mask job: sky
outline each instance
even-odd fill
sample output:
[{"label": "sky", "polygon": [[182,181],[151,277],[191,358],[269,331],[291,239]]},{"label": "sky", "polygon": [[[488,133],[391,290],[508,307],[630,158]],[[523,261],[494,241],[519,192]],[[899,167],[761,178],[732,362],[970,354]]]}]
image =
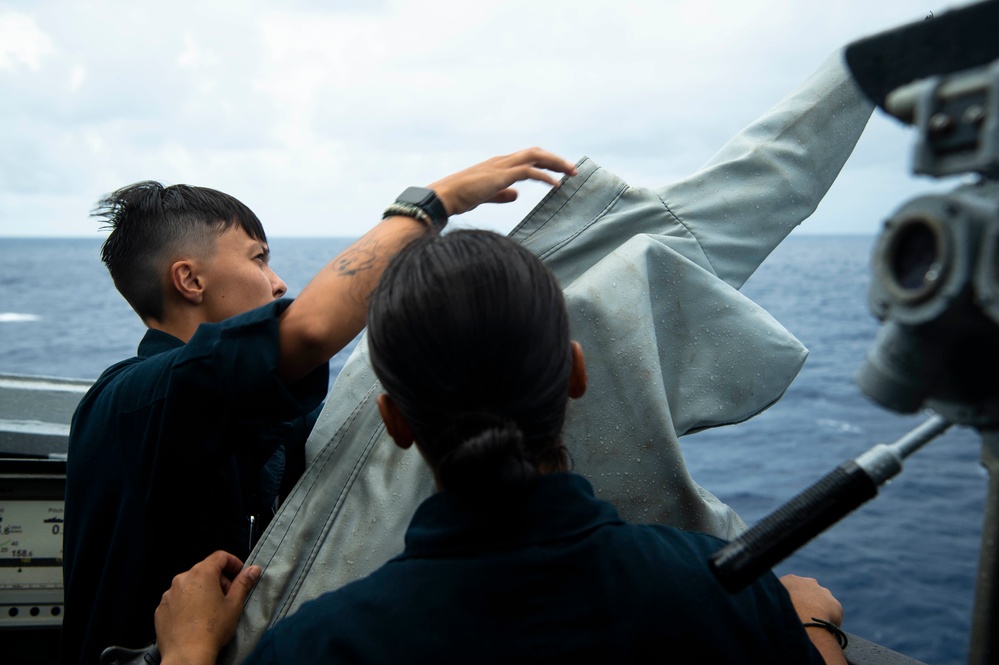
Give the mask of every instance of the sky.
[{"label": "sky", "polygon": [[[148,179],[213,187],[236,196],[256,212],[271,237],[357,237],[377,223],[382,210],[408,185],[425,185],[486,158],[537,145],[573,161],[585,155],[637,186],[654,186],[691,174],[733,135],[806,78],[828,55],[849,42],[966,3],[902,0],[807,2],[791,0],[437,0],[401,2],[368,0],[265,2],[258,0],[145,2],[44,0],[0,2],[0,236],[98,237],[104,234],[89,213],[100,196],[127,184]],[[889,214],[912,196],[954,185],[910,176],[913,130],[877,111],[846,168],[803,232],[874,234]],[[509,231],[545,193],[546,186],[528,183],[515,204],[483,206],[459,218],[462,224]]]}]

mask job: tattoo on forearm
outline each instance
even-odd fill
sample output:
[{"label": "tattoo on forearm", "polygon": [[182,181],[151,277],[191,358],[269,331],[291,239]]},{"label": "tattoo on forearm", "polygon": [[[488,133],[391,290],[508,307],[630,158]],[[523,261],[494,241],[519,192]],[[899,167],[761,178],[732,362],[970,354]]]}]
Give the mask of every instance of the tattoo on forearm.
[{"label": "tattoo on forearm", "polygon": [[360,272],[373,269],[377,260],[377,241],[367,243],[362,247],[351,247],[340,257],[336,259],[333,265],[333,269],[339,274],[345,276],[354,276]]}]

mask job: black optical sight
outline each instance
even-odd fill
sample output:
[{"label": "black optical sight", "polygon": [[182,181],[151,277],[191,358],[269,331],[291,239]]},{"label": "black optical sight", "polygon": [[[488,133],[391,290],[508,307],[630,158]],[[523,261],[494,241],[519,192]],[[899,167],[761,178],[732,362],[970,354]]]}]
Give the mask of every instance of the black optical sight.
[{"label": "black optical sight", "polygon": [[863,393],[895,412],[912,413],[927,405],[954,422],[978,426],[996,419],[999,390],[999,250],[999,183],[987,180],[943,194],[919,197],[905,204],[886,222],[873,253],[869,305],[876,317],[885,322],[855,378]]},{"label": "black optical sight", "polygon": [[[884,225],[873,254],[869,306],[884,325],[855,379],[864,393],[889,409],[909,414],[927,406],[955,422],[979,427],[999,422],[999,269],[996,246],[999,230],[999,60],[957,71],[951,68],[977,64],[984,58],[995,57],[995,40],[948,39],[939,56],[926,66],[936,74],[886,92],[874,85],[869,63],[903,57],[908,51],[898,34],[886,42],[859,42],[846,53],[862,87],[891,115],[917,128],[913,172],[938,177],[972,173],[978,180],[945,194],[921,196],[904,204]],[[940,22],[962,16],[964,31],[999,25],[998,2],[988,2],[962,10],[971,14],[946,14]],[[941,35],[940,26],[930,21],[913,27],[907,38],[924,40]],[[885,85],[883,71],[877,85]],[[954,50],[955,43],[968,47]]]}]

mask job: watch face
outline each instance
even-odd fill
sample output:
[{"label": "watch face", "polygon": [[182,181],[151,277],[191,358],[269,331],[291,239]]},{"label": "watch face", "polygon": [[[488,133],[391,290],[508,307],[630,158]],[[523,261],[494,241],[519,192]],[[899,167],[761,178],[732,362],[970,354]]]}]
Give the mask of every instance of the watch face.
[{"label": "watch face", "polygon": [[440,229],[446,225],[448,215],[443,203],[432,189],[421,187],[410,186],[396,199],[397,203],[413,205],[424,211],[428,216],[435,228]]},{"label": "watch face", "polygon": [[435,193],[431,190],[427,188],[410,186],[396,200],[400,202],[413,204],[422,207],[427,205],[435,198]]}]

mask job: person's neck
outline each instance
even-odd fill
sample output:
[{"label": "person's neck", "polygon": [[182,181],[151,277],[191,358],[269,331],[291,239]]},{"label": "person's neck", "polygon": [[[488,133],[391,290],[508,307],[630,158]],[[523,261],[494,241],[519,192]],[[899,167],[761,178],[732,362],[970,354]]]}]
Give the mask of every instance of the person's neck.
[{"label": "person's neck", "polygon": [[561,473],[569,471],[568,455],[567,450],[564,445],[558,444],[556,448],[556,453],[550,457],[543,457],[536,466],[536,468],[539,474],[544,475],[554,473]]},{"label": "person's neck", "polygon": [[148,328],[160,331],[171,335],[179,339],[186,344],[191,338],[200,324],[204,322],[201,318],[190,316],[166,316],[164,320],[148,319],[144,321]]}]

